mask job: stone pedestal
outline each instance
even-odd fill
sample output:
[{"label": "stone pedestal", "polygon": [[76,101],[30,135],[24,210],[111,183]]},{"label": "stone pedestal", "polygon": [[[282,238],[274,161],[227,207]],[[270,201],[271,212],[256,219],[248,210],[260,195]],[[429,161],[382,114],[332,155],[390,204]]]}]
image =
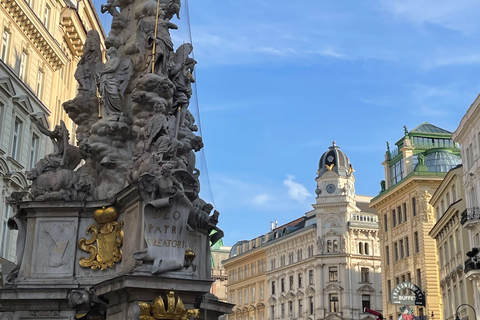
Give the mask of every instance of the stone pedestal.
[{"label": "stone pedestal", "polygon": [[[116,199],[111,201],[67,202],[17,202],[17,226],[26,230],[19,230],[18,246],[20,254],[17,269],[0,292],[0,319],[74,319],[91,314],[104,314],[105,319],[118,320],[139,319],[140,313],[139,302],[151,303],[159,296],[165,297],[172,290],[176,297],[181,299],[186,309],[203,308],[200,313],[200,319],[215,319],[222,314],[230,313],[233,305],[217,301],[208,294],[211,284],[208,236],[185,226],[183,237],[184,245],[173,248],[164,242],[165,256],[172,250],[187,250],[191,248],[196,255],[192,263],[182,261],[185,267],[153,275],[151,262],[134,259],[134,254],[148,249],[148,240],[145,236],[146,230],[150,226],[145,224],[144,212],[146,205],[140,196],[136,185],[131,185],[117,195]],[[87,242],[93,237],[92,229],[98,230],[98,239],[93,244],[97,250],[96,261],[109,256],[108,247],[114,240],[118,244],[123,235],[123,243],[119,247],[122,257],[110,265],[96,268],[81,266],[80,261],[90,259],[91,253],[80,250],[79,245],[82,238]],[[94,219],[94,211],[104,207],[114,207],[118,213],[118,217],[111,223],[121,227],[124,232],[101,242],[101,234],[110,232],[109,225],[100,223]],[[158,217],[159,238],[168,240],[172,233],[164,225],[166,217]],[[98,319],[98,315],[89,317]]]}]

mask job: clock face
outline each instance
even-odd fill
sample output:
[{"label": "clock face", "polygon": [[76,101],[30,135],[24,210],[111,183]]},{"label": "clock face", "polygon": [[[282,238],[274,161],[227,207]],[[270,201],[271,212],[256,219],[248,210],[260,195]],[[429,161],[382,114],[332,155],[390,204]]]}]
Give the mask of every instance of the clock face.
[{"label": "clock face", "polygon": [[335,192],[336,188],[335,185],[331,184],[330,184],[326,186],[326,191],[331,194]]}]

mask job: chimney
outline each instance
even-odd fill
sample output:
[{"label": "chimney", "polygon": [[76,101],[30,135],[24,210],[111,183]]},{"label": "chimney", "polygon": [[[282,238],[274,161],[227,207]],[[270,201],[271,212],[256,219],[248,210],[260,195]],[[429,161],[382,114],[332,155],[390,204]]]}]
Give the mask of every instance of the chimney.
[{"label": "chimney", "polygon": [[274,228],[274,223],[272,222],[270,222],[270,227],[272,232]]}]

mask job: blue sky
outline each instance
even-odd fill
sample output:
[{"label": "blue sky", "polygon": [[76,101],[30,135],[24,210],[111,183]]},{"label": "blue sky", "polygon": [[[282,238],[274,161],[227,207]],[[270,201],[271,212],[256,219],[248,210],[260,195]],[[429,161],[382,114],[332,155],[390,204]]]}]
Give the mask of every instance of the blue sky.
[{"label": "blue sky", "polygon": [[[188,3],[195,58],[198,62],[196,69],[198,104],[193,100],[190,107],[194,114],[199,113],[205,148],[198,156],[197,165],[202,174],[202,196],[213,203],[221,213],[219,226],[225,231],[224,244],[231,245],[240,240],[253,238],[269,231],[269,223],[276,219],[280,225],[303,215],[315,201],[315,179],[319,158],[334,140],[348,156],[355,169],[356,194],[376,196],[383,176],[383,161],[387,140],[392,146],[403,134],[403,124],[412,129],[423,122],[428,122],[453,132],[468,108],[480,91],[479,71],[480,63],[480,23],[477,3],[473,1],[378,0],[374,1],[274,0],[193,0]],[[180,21],[175,21],[182,31],[172,31],[172,36],[177,46],[190,40],[185,0]],[[101,20],[108,24],[108,19],[102,16]]]}]

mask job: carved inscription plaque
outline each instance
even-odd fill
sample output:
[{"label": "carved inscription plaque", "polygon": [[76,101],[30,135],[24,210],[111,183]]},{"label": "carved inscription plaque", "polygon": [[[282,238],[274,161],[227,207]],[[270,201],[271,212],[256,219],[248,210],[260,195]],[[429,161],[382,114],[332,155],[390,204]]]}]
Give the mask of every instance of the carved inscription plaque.
[{"label": "carved inscription plaque", "polygon": [[185,251],[188,247],[187,240],[187,221],[190,209],[186,201],[182,201],[182,198],[173,199],[173,203],[170,198],[165,198],[153,201],[147,204],[144,211],[145,231],[145,239],[147,247],[145,251],[134,254],[134,258],[145,261],[153,261],[152,273],[161,273],[182,268],[184,263]]}]

